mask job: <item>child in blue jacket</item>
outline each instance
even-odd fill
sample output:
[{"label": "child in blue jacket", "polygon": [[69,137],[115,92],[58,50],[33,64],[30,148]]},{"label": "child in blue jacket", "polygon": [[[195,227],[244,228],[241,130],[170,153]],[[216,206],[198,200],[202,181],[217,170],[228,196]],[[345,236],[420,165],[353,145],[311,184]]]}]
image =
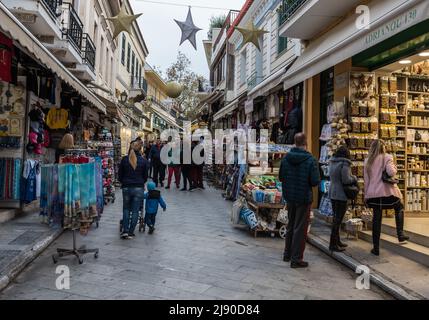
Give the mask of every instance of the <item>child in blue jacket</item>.
[{"label": "child in blue jacket", "polygon": [[156,190],[156,185],[154,182],[150,182],[147,186],[148,192],[145,193],[144,198],[146,200],[145,211],[146,209],[145,219],[145,223],[149,228],[149,234],[152,234],[154,231],[155,221],[159,206],[161,206],[165,212],[166,210],[166,204],[161,195],[161,192],[158,190]]}]

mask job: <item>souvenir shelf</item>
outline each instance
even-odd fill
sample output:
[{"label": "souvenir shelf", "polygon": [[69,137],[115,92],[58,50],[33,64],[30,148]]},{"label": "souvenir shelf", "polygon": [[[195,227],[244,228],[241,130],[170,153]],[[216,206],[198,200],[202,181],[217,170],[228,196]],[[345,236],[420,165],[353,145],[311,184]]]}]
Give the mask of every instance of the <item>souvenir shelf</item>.
[{"label": "souvenir shelf", "polygon": [[397,79],[397,107],[398,113],[406,117],[398,118],[396,142],[401,144],[401,148],[395,151],[398,168],[398,178],[401,180],[399,185],[403,192],[406,213],[420,215],[425,214],[429,214],[429,108],[429,76],[419,75],[412,75],[399,73],[394,75]]},{"label": "souvenir shelf", "polygon": [[[350,97],[348,115],[349,122],[351,125],[351,129],[349,133],[348,146],[349,146],[353,163],[352,168],[352,173],[358,177],[358,183],[361,190],[357,198],[356,203],[359,207],[364,205],[364,159],[367,157],[370,146],[373,140],[378,138],[379,130],[385,130],[385,128],[382,129],[377,116],[378,112],[376,96],[376,77],[375,73],[365,73],[359,72],[350,74]],[[387,127],[392,137],[397,135],[392,133],[397,128]],[[383,101],[389,105],[390,101],[390,97],[383,97]],[[390,124],[383,124],[387,126]]]},{"label": "souvenir shelf", "polygon": [[104,201],[106,205],[109,203],[115,203],[115,197],[115,158],[114,145],[112,135],[108,129],[103,128],[98,135],[98,141],[88,141],[87,143],[89,148],[96,149],[98,150],[98,154],[102,160],[103,172]]}]

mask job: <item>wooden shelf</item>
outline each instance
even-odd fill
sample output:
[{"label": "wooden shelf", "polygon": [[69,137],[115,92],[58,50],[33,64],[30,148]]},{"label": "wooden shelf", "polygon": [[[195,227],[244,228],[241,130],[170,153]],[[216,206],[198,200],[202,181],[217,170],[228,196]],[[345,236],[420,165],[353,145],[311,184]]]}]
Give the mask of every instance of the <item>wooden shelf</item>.
[{"label": "wooden shelf", "polygon": [[429,186],[423,187],[422,186],[418,187],[407,186],[407,189],[429,189]]},{"label": "wooden shelf", "polygon": [[413,169],[409,169],[406,171],[413,172],[425,172],[429,173],[429,170],[425,170]]},{"label": "wooden shelf", "polygon": [[419,141],[407,141],[407,143],[411,143],[424,144],[429,144],[429,142]]},{"label": "wooden shelf", "polygon": [[429,113],[429,110],[423,109],[407,109],[408,112],[412,112],[423,113]]},{"label": "wooden shelf", "polygon": [[408,94],[421,95],[429,95],[429,92],[424,92],[412,91],[408,91]]},{"label": "wooden shelf", "polygon": [[409,153],[406,155],[413,156],[429,156],[429,155],[427,152],[426,154],[420,153]]},{"label": "wooden shelf", "polygon": [[416,126],[408,125],[408,129],[416,129],[429,130],[429,127],[421,126]]},{"label": "wooden shelf", "polygon": [[405,90],[397,90],[398,93],[407,93],[407,91]]}]

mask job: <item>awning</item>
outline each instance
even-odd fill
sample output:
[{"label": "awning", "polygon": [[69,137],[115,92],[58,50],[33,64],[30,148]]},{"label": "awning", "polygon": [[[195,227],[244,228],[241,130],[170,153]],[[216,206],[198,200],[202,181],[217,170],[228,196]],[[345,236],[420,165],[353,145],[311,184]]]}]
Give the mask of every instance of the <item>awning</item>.
[{"label": "awning", "polygon": [[150,105],[151,109],[161,118],[171,125],[177,127],[175,128],[180,128],[180,126],[178,125],[173,117],[165,111],[153,104]]},{"label": "awning", "polygon": [[309,45],[283,78],[284,82],[284,89],[286,90],[324,71],[349,58],[354,56],[411,27],[429,18],[429,1],[413,0],[392,0],[390,1],[374,1],[369,4],[371,15],[370,29],[361,28],[361,29],[356,28],[356,16],[352,15],[339,24],[330,31],[314,41]]},{"label": "awning", "polygon": [[201,104],[210,104],[216,101],[221,97],[224,96],[224,91],[222,90],[218,90],[220,91],[215,91],[210,94],[209,97],[202,101],[201,100]]},{"label": "awning", "polygon": [[239,104],[239,103],[243,98],[247,96],[247,92],[245,92],[223,108],[219,111],[213,116],[213,120],[216,121],[222,118],[227,115],[232,113],[234,110],[238,108]]},{"label": "awning", "polygon": [[97,94],[95,95],[106,105],[107,109],[107,113],[112,115],[113,117],[117,117],[125,126],[129,126],[130,124],[128,120],[118,104]]},{"label": "awning", "polygon": [[94,106],[104,113],[106,113],[106,106],[81,82],[34,36],[32,34],[7,8],[1,1],[0,4],[0,29],[8,33],[10,37],[16,41],[31,54],[60,78],[76,90]]},{"label": "awning", "polygon": [[268,94],[269,94],[270,91],[278,86],[282,83],[282,78],[286,72],[290,69],[297,59],[298,58],[293,58],[287,65],[287,66],[282,68],[269,76],[269,77],[264,80],[249,92],[248,96],[250,101],[260,96],[264,96]]}]

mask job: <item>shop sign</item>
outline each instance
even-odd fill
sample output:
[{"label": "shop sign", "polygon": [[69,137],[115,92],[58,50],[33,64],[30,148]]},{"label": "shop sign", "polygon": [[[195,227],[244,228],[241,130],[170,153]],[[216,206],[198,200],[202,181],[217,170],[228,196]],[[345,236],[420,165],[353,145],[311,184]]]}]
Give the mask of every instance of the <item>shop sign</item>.
[{"label": "shop sign", "polygon": [[34,24],[36,21],[37,16],[33,14],[23,13],[17,13],[15,14],[19,21],[26,24]]},{"label": "shop sign", "polygon": [[417,8],[414,8],[394,19],[385,24],[376,30],[372,32],[365,37],[365,45],[369,47],[395,34],[412,26],[417,19],[418,19],[418,15]]},{"label": "shop sign", "polygon": [[252,112],[253,112],[254,108],[253,100],[247,100],[245,103],[245,113],[248,114]]}]

